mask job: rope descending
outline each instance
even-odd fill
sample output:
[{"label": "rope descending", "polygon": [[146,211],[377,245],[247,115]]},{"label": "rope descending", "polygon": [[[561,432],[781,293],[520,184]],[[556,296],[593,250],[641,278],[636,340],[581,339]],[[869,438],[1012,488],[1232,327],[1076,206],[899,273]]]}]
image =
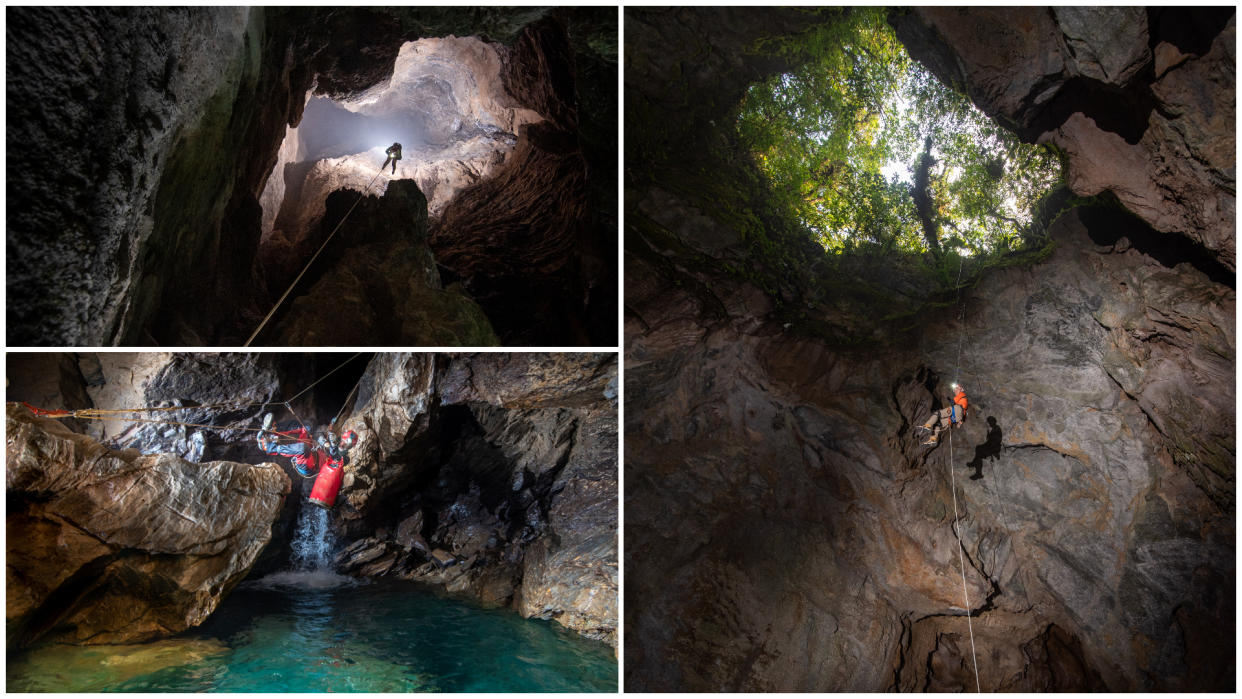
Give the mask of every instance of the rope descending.
[{"label": "rope descending", "polygon": [[[961,537],[958,531],[959,517],[956,494],[955,477],[953,467],[954,462],[953,449],[953,431],[951,427],[949,434],[950,457],[947,466],[950,475],[954,514],[953,531],[959,546],[959,564],[962,580],[965,605],[977,691],[981,693],[981,684],[979,678],[977,656],[973,634],[973,625],[971,617],[971,610],[967,588],[964,561],[964,548]],[[955,377],[959,377],[962,342],[965,333],[959,327],[959,343],[955,368]],[[959,270],[955,284],[958,298],[961,301],[960,282],[964,258],[959,256]],[[959,323],[964,321],[965,300],[960,303]]]},{"label": "rope descending", "polygon": [[375,181],[383,171],[383,166],[363,190],[345,215],[337,224],[315,253],[268,313],[243,345],[249,347],[291,292],[332,238],[352,212]]}]

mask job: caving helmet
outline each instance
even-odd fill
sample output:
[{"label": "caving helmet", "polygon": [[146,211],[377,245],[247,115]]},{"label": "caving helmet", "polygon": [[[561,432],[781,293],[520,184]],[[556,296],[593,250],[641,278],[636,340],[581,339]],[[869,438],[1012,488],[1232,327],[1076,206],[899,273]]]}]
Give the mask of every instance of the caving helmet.
[{"label": "caving helmet", "polygon": [[346,430],[340,438],[340,448],[346,450],[351,448],[357,443],[357,434],[352,430]]}]

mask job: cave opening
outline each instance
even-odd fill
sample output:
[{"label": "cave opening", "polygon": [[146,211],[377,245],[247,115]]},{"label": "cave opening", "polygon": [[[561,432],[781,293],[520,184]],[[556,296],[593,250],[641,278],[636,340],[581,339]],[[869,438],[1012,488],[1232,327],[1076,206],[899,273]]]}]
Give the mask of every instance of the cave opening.
[{"label": "cave opening", "polygon": [[785,40],[781,50],[797,58],[797,66],[750,86],[737,110],[736,125],[739,139],[767,180],[774,209],[831,253],[862,252],[891,256],[954,251],[964,257],[1024,249],[1037,232],[1036,205],[1062,181],[1060,161],[1050,147],[1027,144],[983,113],[963,93],[943,83],[906,52],[885,8],[846,8],[829,12],[829,19],[807,33]]},{"label": "cave opening", "polygon": [[[329,232],[326,199],[337,190],[349,190],[351,204],[358,196],[383,197],[394,181],[413,180],[426,198],[428,220],[433,223],[459,191],[491,176],[516,145],[521,126],[542,121],[540,114],[520,106],[505,89],[503,48],[474,37],[449,37],[403,42],[388,79],[356,94],[331,96],[310,89],[298,124],[288,127],[260,201],[263,210],[259,257],[272,296],[276,297],[306,263]],[[400,160],[381,169],[387,160],[386,149],[395,142],[402,145]],[[394,221],[395,226],[409,226],[414,222]]]},{"label": "cave opening", "polygon": [[362,352],[348,358],[343,354],[329,353],[316,353],[311,356],[311,375],[317,378],[322,377],[315,386],[313,396],[316,412],[322,424],[327,425],[338,413],[344,421],[350,416],[352,405],[361,404],[365,399],[360,398],[361,384],[367,369],[375,353]]}]

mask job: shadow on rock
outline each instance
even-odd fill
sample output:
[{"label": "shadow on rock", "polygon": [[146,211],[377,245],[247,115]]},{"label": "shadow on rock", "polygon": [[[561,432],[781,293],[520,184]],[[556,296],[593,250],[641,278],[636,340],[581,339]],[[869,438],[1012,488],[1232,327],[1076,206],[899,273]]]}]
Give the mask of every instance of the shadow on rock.
[{"label": "shadow on rock", "polygon": [[987,419],[989,427],[985,442],[975,447],[975,453],[973,459],[966,465],[975,469],[975,473],[969,477],[973,480],[983,479],[982,469],[984,458],[999,459],[1002,446],[1002,431],[995,417],[990,415]]}]

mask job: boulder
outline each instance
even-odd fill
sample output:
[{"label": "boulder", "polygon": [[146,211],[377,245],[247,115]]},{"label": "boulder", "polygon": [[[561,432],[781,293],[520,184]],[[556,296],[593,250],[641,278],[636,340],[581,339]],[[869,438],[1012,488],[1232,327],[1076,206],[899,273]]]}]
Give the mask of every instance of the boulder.
[{"label": "boulder", "polygon": [[243,579],[268,540],[291,481],[275,464],[254,465],[230,462],[191,463],[172,455],[114,451],[49,419],[32,417],[23,406],[7,405],[6,487],[9,505],[7,513],[7,645],[12,650],[41,640],[89,644],[132,643],[170,636],[202,622],[236,583]]}]

